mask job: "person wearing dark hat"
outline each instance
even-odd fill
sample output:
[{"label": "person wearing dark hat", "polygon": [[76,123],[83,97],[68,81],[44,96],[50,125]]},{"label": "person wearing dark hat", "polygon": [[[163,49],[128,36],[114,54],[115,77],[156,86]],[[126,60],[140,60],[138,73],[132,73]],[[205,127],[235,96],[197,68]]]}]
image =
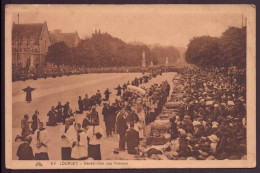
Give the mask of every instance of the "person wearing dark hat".
[{"label": "person wearing dark hat", "polygon": [[19,145],[16,155],[18,156],[18,160],[34,160],[34,157],[32,147],[30,146],[32,139],[32,137],[31,136],[27,136],[25,139],[25,141],[23,143]]},{"label": "person wearing dark hat", "polygon": [[127,130],[126,135],[126,139],[128,154],[137,154],[137,150],[136,148],[138,147],[139,143],[139,132],[134,129],[134,124],[132,121],[130,124],[130,128]]},{"label": "person wearing dark hat", "polygon": [[32,130],[32,133],[33,135],[35,131],[38,127],[38,119],[39,111],[38,113],[37,109],[32,117],[32,122],[31,126]]},{"label": "person wearing dark hat", "polygon": [[43,127],[43,122],[39,122],[39,127],[35,132],[33,138],[35,146],[34,150],[35,152],[35,159],[38,160],[49,160],[48,152],[49,144],[49,134],[47,130]]}]

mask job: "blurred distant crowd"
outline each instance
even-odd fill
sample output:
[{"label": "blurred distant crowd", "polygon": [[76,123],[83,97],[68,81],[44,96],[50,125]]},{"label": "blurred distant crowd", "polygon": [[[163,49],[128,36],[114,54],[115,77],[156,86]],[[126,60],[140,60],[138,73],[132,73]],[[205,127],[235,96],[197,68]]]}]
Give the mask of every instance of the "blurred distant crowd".
[{"label": "blurred distant crowd", "polygon": [[174,66],[166,66],[168,67],[158,66],[145,68],[139,67],[114,67],[94,68],[77,67],[67,66],[62,66],[58,67],[56,66],[54,67],[43,67],[31,69],[27,68],[17,67],[13,67],[12,72],[12,81],[18,81],[23,80],[23,81],[31,79],[37,80],[37,78],[45,78],[52,77],[54,78],[64,76],[76,75],[92,73],[130,73],[143,72],[160,71],[175,72],[179,69]]}]

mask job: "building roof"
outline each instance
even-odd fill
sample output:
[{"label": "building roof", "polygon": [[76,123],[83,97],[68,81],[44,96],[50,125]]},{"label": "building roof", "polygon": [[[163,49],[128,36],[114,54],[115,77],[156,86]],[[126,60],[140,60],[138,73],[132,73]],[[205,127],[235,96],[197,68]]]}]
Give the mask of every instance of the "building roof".
[{"label": "building roof", "polygon": [[57,32],[59,33],[55,32],[50,32],[50,36],[53,42],[59,42],[64,41],[69,47],[73,47],[75,44],[75,42],[78,37],[78,36],[77,32],[71,33],[65,33]]},{"label": "building roof", "polygon": [[34,23],[32,24],[15,24],[13,25],[12,34],[12,40],[23,39],[29,39],[37,41],[39,41],[42,32],[43,26],[44,28],[44,23]]}]

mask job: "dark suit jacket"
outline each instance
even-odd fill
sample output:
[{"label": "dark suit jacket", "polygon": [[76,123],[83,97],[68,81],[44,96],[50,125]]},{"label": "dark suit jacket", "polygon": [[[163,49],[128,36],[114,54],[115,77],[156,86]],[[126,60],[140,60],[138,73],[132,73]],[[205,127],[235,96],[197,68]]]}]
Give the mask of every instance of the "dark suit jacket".
[{"label": "dark suit jacket", "polygon": [[117,133],[120,134],[125,134],[127,129],[128,129],[128,127],[126,123],[126,121],[123,117],[122,115],[119,115],[117,122]]}]

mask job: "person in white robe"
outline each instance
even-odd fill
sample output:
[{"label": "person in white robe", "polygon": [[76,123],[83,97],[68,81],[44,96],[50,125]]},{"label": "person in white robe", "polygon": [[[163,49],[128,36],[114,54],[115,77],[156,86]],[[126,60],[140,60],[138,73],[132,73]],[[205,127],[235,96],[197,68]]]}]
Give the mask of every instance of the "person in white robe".
[{"label": "person in white robe", "polygon": [[73,138],[74,140],[72,147],[71,158],[74,160],[83,160],[87,159],[88,155],[88,145],[87,136],[85,132],[86,131],[81,130],[81,125],[79,123],[75,123],[74,128],[75,126],[75,137]]}]

